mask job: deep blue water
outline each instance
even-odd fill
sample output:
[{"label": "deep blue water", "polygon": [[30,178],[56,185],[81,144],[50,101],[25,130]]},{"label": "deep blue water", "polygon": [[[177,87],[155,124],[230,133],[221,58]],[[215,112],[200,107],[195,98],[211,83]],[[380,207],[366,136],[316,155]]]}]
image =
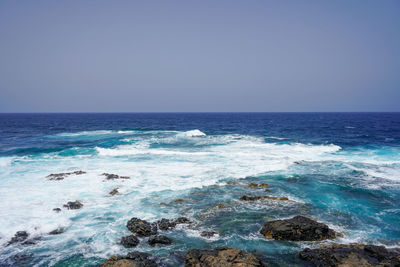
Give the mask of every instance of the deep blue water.
[{"label": "deep blue water", "polygon": [[[135,216],[148,220],[186,216],[198,223],[195,229],[184,228],[165,233],[174,240],[173,245],[165,247],[149,247],[143,240],[137,250],[150,252],[162,258],[167,265],[175,266],[182,264],[180,255],[190,248],[201,248],[225,245],[256,252],[272,265],[302,264],[295,255],[304,247],[317,246],[327,242],[284,242],[264,239],[258,232],[265,221],[302,214],[326,223],[344,235],[333,242],[341,243],[356,242],[400,246],[400,113],[123,113],[93,114],[0,114],[0,199],[3,204],[0,210],[0,264],[15,265],[15,255],[25,255],[23,264],[43,266],[93,266],[113,254],[124,254],[129,251],[117,244],[120,237],[127,234],[126,221]],[[4,246],[18,230],[26,230],[33,236],[41,236],[40,242],[33,246],[20,245]],[[276,201],[244,203],[237,199],[244,194],[255,195],[287,196],[293,201],[286,203]],[[80,176],[72,175],[61,181],[49,181],[46,177],[49,173],[85,170],[87,174]],[[82,200],[84,208],[75,211],[65,210],[57,214],[51,210],[71,200]],[[131,176],[129,180],[104,181],[103,172]],[[271,192],[247,187],[250,182],[269,183]],[[199,236],[200,230],[217,230],[220,234],[210,240]],[[65,233],[55,236],[45,234],[56,228],[63,228]],[[117,186],[122,194],[112,197],[107,194]],[[173,201],[179,198],[185,199],[181,204]],[[222,203],[224,208],[215,208]]]}]

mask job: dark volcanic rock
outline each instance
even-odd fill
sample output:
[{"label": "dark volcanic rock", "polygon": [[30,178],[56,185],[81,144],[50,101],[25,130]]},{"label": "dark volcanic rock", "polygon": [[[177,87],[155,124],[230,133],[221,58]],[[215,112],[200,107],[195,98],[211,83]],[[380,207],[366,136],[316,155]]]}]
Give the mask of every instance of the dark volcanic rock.
[{"label": "dark volcanic rock", "polygon": [[52,210],[58,213],[61,212],[61,209],[59,208],[55,208]]},{"label": "dark volcanic rock", "polygon": [[131,252],[126,255],[127,256],[121,257],[117,256],[113,256],[104,262],[100,264],[100,267],[156,267],[158,266],[155,260],[153,259],[151,254],[139,252]]},{"label": "dark volcanic rock", "polygon": [[102,175],[106,177],[107,180],[122,179],[130,179],[130,177],[126,176],[120,176],[115,174],[103,173]]},{"label": "dark volcanic rock", "polygon": [[127,223],[127,228],[133,233],[140,237],[147,236],[155,235],[157,232],[157,228],[155,224],[151,224],[148,222],[144,220],[139,219],[134,217],[135,218],[131,218]]},{"label": "dark volcanic rock", "polygon": [[272,238],[278,240],[303,241],[315,241],[328,239],[332,239],[336,237],[336,233],[326,225],[313,220],[306,217],[301,216],[297,216],[290,219],[280,220],[271,221],[266,223],[259,232],[267,238]]},{"label": "dark volcanic rock", "polygon": [[157,244],[168,245],[172,244],[172,240],[169,238],[165,236],[161,235],[157,235],[155,236],[151,236],[148,240],[148,244],[152,246],[156,245]]},{"label": "dark volcanic rock", "polygon": [[62,234],[64,232],[63,229],[59,228],[57,229],[56,229],[48,233],[50,235],[55,235]]},{"label": "dark volcanic rock", "polygon": [[66,204],[62,206],[68,209],[79,209],[84,205],[79,201],[77,200],[73,202],[69,202]]},{"label": "dark volcanic rock", "polygon": [[248,201],[265,200],[265,199],[272,200],[277,200],[286,201],[290,200],[286,197],[282,197],[266,196],[249,196],[245,195],[241,197],[240,196],[239,200],[244,201]]},{"label": "dark volcanic rock", "polygon": [[24,241],[27,240],[27,239],[29,235],[26,231],[19,231],[15,233],[14,237],[12,237],[10,241],[9,240],[8,245],[14,244],[15,243],[19,243]]},{"label": "dark volcanic rock", "polygon": [[163,231],[175,228],[177,224],[188,224],[192,223],[188,218],[184,217],[180,217],[176,219],[167,219],[163,218],[155,223],[159,229]]},{"label": "dark volcanic rock", "polygon": [[122,237],[120,243],[126,248],[131,248],[136,247],[139,243],[140,242],[138,238],[137,237],[133,235],[128,235],[130,236],[126,236]]},{"label": "dark volcanic rock", "polygon": [[238,266],[236,267],[240,267],[266,266],[257,257],[253,255],[234,248],[221,247],[211,250],[203,250],[193,249],[188,251],[185,258],[185,267],[199,267],[203,266],[212,267],[218,267],[222,266],[231,267]]},{"label": "dark volcanic rock", "polygon": [[210,238],[217,234],[217,232],[213,231],[202,231],[200,235],[203,237]]},{"label": "dark volcanic rock", "polygon": [[37,243],[37,241],[41,240],[41,237],[37,237],[28,239],[29,235],[30,234],[25,231],[18,231],[14,236],[7,244],[7,246],[17,243],[19,243],[23,245],[32,245]]},{"label": "dark volcanic rock", "polygon": [[47,178],[50,180],[62,180],[66,177],[70,175],[74,175],[73,174],[77,175],[81,175],[86,173],[85,171],[79,170],[80,171],[69,172],[63,173],[51,174],[46,177]]},{"label": "dark volcanic rock", "polygon": [[114,188],[113,190],[108,193],[113,196],[119,193],[118,188]]},{"label": "dark volcanic rock", "polygon": [[388,249],[382,246],[365,245],[355,244],[346,245],[336,244],[316,249],[310,249],[308,248],[299,253],[300,258],[317,266],[400,266],[400,249]]}]

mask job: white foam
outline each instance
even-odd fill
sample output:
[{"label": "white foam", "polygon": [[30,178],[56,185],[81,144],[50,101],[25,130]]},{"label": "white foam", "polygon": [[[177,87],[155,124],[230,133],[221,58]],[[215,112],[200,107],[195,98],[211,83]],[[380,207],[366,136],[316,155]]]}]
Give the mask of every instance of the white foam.
[{"label": "white foam", "polygon": [[206,134],[197,129],[193,130],[192,130],[177,134],[180,136],[187,137],[201,137],[206,136]]}]

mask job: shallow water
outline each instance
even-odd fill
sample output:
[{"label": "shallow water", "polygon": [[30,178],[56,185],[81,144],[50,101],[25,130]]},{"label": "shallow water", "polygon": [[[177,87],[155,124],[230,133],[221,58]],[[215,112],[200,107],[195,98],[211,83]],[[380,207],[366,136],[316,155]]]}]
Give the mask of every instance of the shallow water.
[{"label": "shallow water", "polygon": [[[173,246],[151,247],[144,241],[134,250],[149,252],[163,258],[165,264],[173,266],[182,264],[182,256],[189,248],[209,248],[223,245],[251,251],[274,265],[296,265],[301,264],[295,255],[303,248],[331,242],[284,242],[265,239],[257,232],[267,220],[305,215],[322,221],[343,234],[343,238],[333,240],[341,243],[356,242],[400,246],[400,113],[250,113],[156,114],[0,114],[0,233],[0,265],[14,265],[17,257],[19,264],[43,266],[92,266],[115,254],[123,255],[132,250],[123,248],[118,242],[121,236],[130,234],[125,225],[132,216],[150,221],[185,216],[197,222],[196,227],[180,227],[165,233],[174,240]],[[6,245],[16,231],[24,230],[42,239],[34,245]],[[259,202],[242,202],[237,199],[244,194],[255,195],[287,196],[291,201],[270,200]],[[71,175],[60,181],[51,181],[45,178],[51,173],[70,172],[79,170],[87,171],[82,175]],[[52,209],[74,200],[80,200],[84,205],[82,209],[56,212]],[[105,180],[104,172],[131,177],[126,180]],[[200,236],[201,230],[215,230],[220,234],[208,240]],[[251,182],[269,184],[270,192],[248,187]],[[61,227],[66,232],[52,237],[46,233]],[[117,187],[122,194],[111,196],[107,193]]]}]

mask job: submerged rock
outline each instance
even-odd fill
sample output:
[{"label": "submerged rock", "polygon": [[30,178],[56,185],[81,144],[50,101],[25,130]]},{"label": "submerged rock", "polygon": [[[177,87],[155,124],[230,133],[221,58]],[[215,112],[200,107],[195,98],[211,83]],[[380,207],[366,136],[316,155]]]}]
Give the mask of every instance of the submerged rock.
[{"label": "submerged rock", "polygon": [[68,202],[68,203],[63,205],[63,207],[67,208],[68,209],[79,209],[84,206],[83,205],[80,201],[79,201],[77,200],[73,202]]},{"label": "submerged rock", "polygon": [[306,248],[298,254],[300,258],[317,266],[400,266],[400,248],[394,249],[388,249],[383,246],[366,245],[356,244],[345,245],[339,244],[332,244],[334,245],[319,248],[317,249],[312,249]]},{"label": "submerged rock", "polygon": [[46,177],[47,178],[50,180],[62,180],[66,177],[70,175],[81,175],[87,173],[84,171],[80,170],[78,171],[62,173],[51,174]]},{"label": "submerged rock", "polygon": [[128,235],[130,236],[125,236],[121,238],[120,244],[121,244],[126,248],[131,248],[136,247],[139,243],[140,242],[138,238],[137,237],[133,235]]},{"label": "submerged rock", "polygon": [[155,224],[151,224],[148,222],[144,220],[139,219],[134,217],[135,218],[131,218],[127,223],[127,228],[134,234],[135,234],[140,237],[155,235],[157,232],[157,228]]},{"label": "submerged rock", "polygon": [[108,259],[104,262],[100,264],[100,267],[154,267],[158,266],[155,260],[153,259],[151,254],[139,252],[131,252],[126,255],[127,256],[122,257],[118,256],[113,256]]},{"label": "submerged rock", "polygon": [[336,237],[335,231],[331,229],[326,225],[313,220],[303,216],[297,216],[290,219],[278,220],[267,222],[260,231],[261,234],[267,238],[272,238],[278,240],[301,241],[316,241],[328,239],[332,239]]},{"label": "submerged rock", "polygon": [[106,177],[107,180],[122,179],[130,179],[130,177],[126,176],[120,176],[115,174],[103,173],[102,175]]},{"label": "submerged rock", "polygon": [[59,228],[57,229],[56,229],[48,233],[50,235],[55,235],[62,234],[64,232],[63,229]]},{"label": "submerged rock", "polygon": [[200,235],[203,237],[210,238],[219,233],[216,232],[214,231],[202,231]]},{"label": "submerged rock", "polygon": [[151,236],[148,240],[148,244],[152,246],[156,245],[157,244],[168,245],[172,244],[172,240],[169,238],[165,236],[161,235],[157,235],[155,236]]},{"label": "submerged rock", "polygon": [[286,197],[282,197],[266,196],[249,196],[245,195],[241,197],[240,196],[239,200],[244,201],[250,201],[263,200],[267,199],[268,200],[276,200],[287,201],[290,199]]},{"label": "submerged rock", "polygon": [[265,183],[258,184],[256,183],[250,183],[249,186],[251,188],[265,188],[269,187],[269,185]]},{"label": "submerged rock", "polygon": [[113,196],[119,193],[118,188],[114,188],[113,190],[108,193]]},{"label": "submerged rock", "polygon": [[255,256],[251,254],[234,248],[221,247],[210,250],[203,250],[193,249],[188,251],[185,258],[185,267],[199,267],[203,266],[212,267],[218,267],[222,266],[231,267],[237,266],[238,267],[245,267],[266,266]]}]

